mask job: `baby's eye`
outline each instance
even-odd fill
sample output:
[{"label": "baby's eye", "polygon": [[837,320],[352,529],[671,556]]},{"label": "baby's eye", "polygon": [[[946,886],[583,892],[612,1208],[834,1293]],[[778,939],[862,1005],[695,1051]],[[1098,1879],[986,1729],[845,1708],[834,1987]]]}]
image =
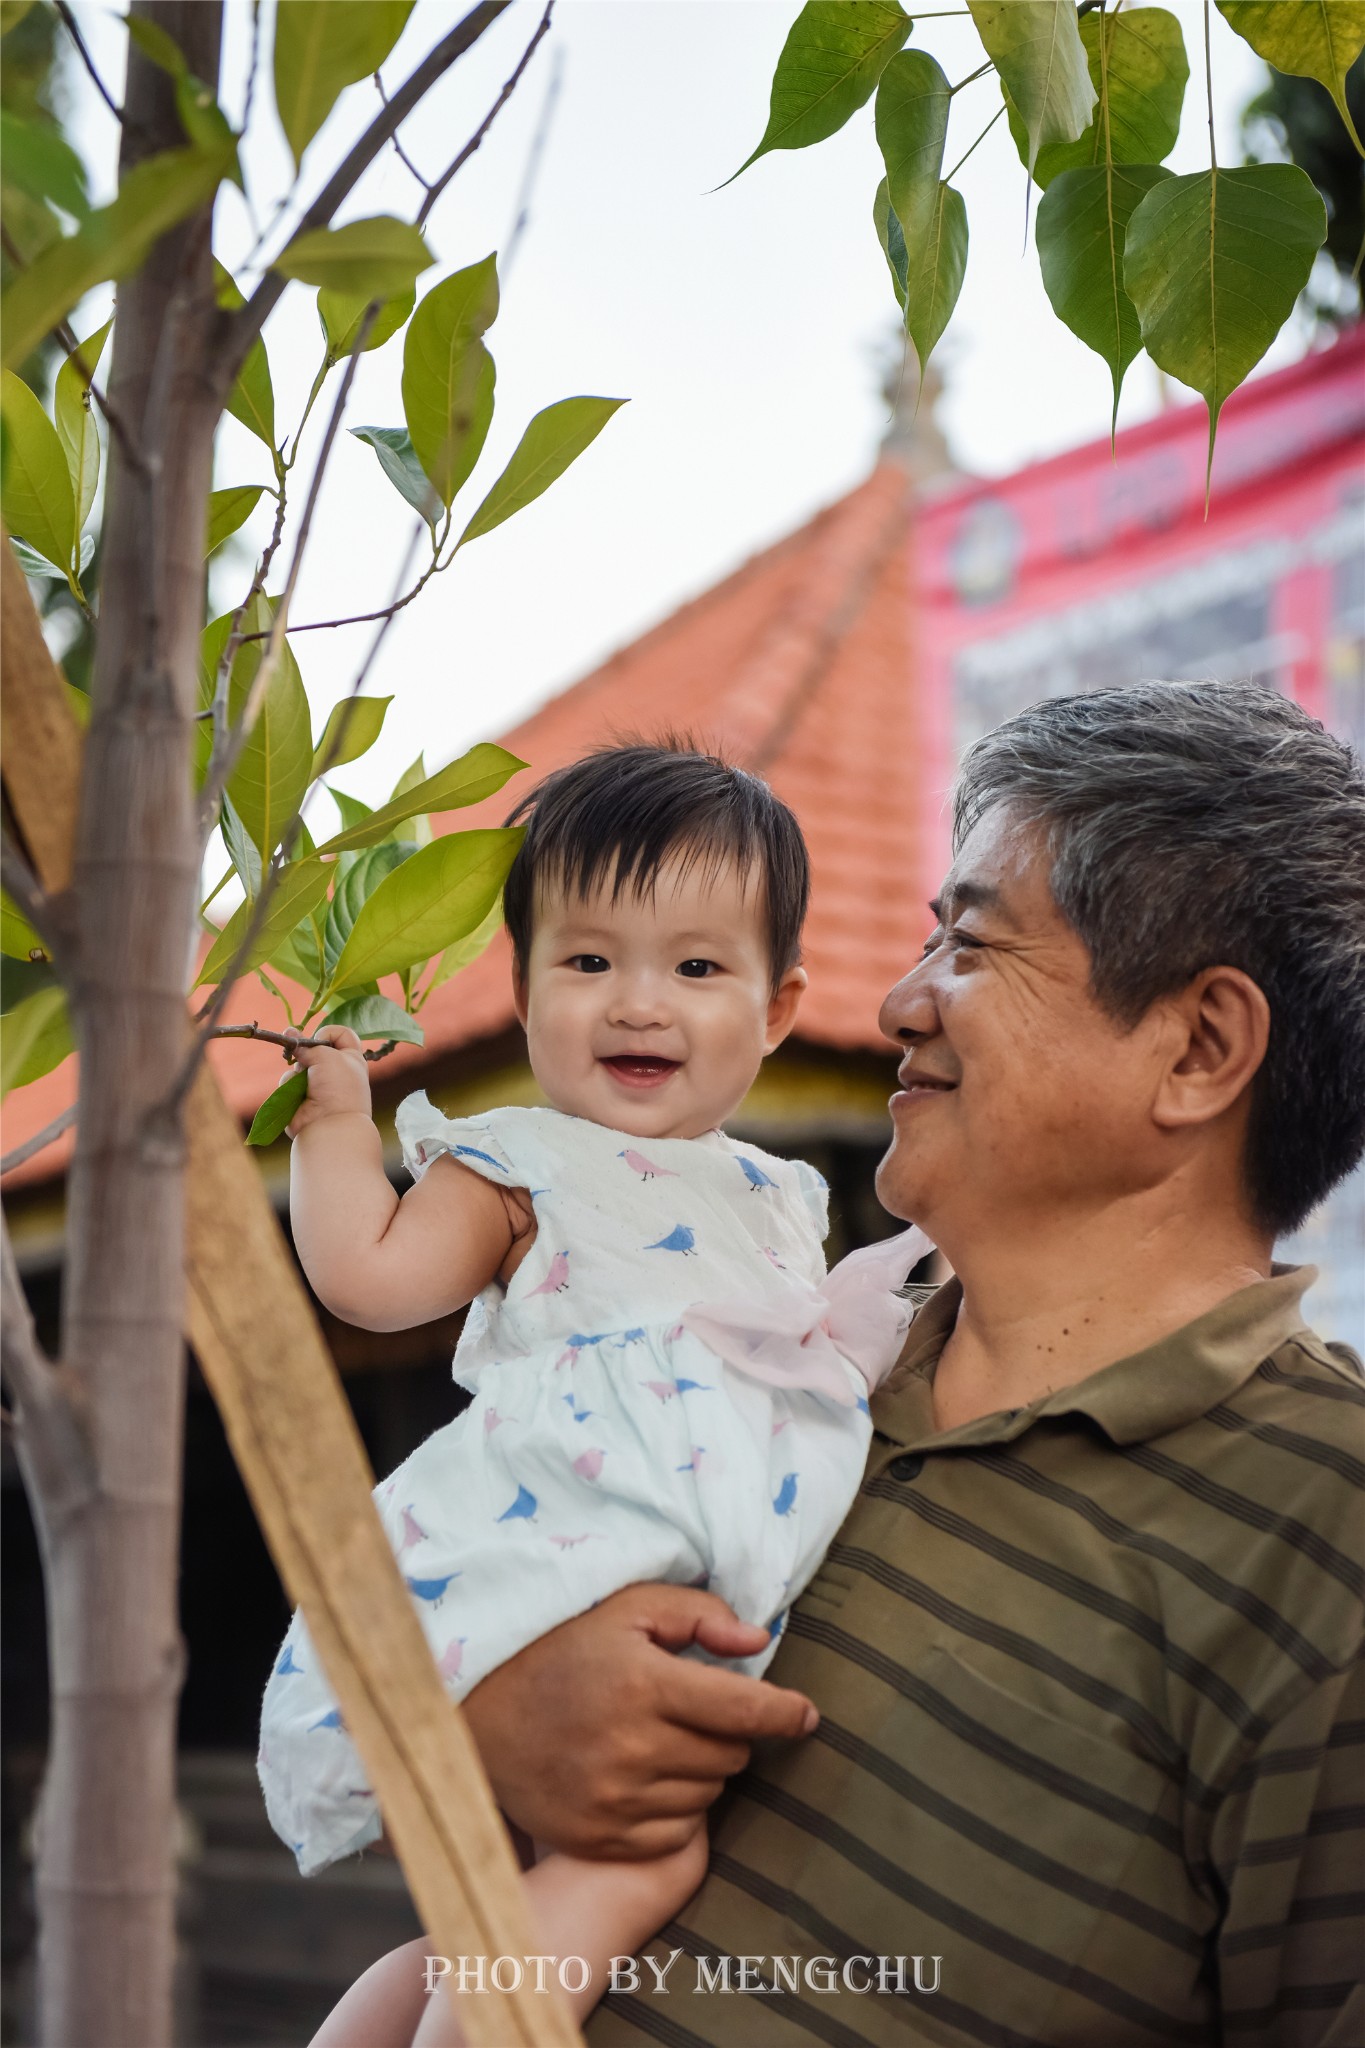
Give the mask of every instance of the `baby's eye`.
[{"label": "baby's eye", "polygon": [[609,971],[609,963],[603,956],[586,953],[572,956],[567,964],[578,971],[589,974],[599,974]]},{"label": "baby's eye", "polygon": [[703,959],[688,959],[679,964],[677,972],[687,978],[705,978],[718,971],[716,963]]}]

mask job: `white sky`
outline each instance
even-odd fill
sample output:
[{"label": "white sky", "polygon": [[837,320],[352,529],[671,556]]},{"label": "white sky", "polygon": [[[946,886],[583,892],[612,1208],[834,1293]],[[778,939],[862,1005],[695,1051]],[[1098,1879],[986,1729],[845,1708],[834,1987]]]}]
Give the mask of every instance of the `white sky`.
[{"label": "white sky", "polygon": [[[585,456],[541,501],[472,547],[395,622],[367,691],[396,697],[380,745],[339,779],[374,801],[421,748],[430,769],[478,738],[492,735],[865,476],[887,421],[877,383],[897,313],[869,214],[881,170],[869,107],[818,149],[772,154],[717,192],[763,131],[771,73],[799,0],[558,0],[554,30],[487,140],[440,200],[427,230],[437,262],[418,288],[504,244],[557,45],[564,77],[526,232],[488,340],[498,365],[497,412],[483,459],[466,494],[471,511],[536,409],[562,396],[588,391],[631,399]],[[961,173],[972,243],[962,300],[936,359],[948,380],[940,416],[963,468],[994,475],[1105,433],[1110,412],[1108,370],[1051,315],[1024,232],[1025,176],[1002,120]],[[386,600],[413,521],[367,448],[345,436],[334,455],[293,614],[296,623],[370,608]],[[517,0],[404,129],[409,154],[434,177],[480,120],[534,29],[540,0]],[[294,285],[266,331],[281,429],[296,420],[321,354],[311,292]],[[1264,72],[1215,11],[1213,61],[1219,161],[1238,161],[1237,114]],[[295,643],[320,729],[327,707],[347,689],[371,628],[301,635]],[[1199,0],[1173,0],[1193,64],[1175,170],[1203,169],[1208,155]],[[401,338],[363,359],[348,420],[400,425]],[[245,165],[262,211],[286,185],[291,167],[264,79]],[[363,85],[347,92],[305,157],[302,198],[312,193],[378,103]],[[344,214],[414,213],[421,194],[390,150],[366,177]],[[466,10],[457,0],[420,0],[383,74],[391,84]],[[73,78],[78,133],[100,191],[110,188],[116,126],[91,89]],[[913,36],[956,80],[980,59],[969,21],[924,20]],[[109,11],[77,1],[76,12],[103,72],[120,88],[126,36]],[[227,420],[218,457],[218,484],[268,479],[264,449]],[[989,78],[956,100],[946,163],[962,155],[999,103]],[[240,112],[249,6],[229,0],[222,100],[234,121]],[[224,187],[214,242],[230,266],[242,262],[253,238],[240,198]],[[1144,358],[1130,370],[1119,423],[1148,417],[1160,403],[1155,374]],[[292,489],[300,506],[327,409],[326,395],[314,412]],[[245,552],[214,577],[217,608],[227,609],[247,580]],[[264,508],[245,531],[258,542],[269,530]],[[1269,360],[1282,362],[1299,344],[1284,336]]]}]

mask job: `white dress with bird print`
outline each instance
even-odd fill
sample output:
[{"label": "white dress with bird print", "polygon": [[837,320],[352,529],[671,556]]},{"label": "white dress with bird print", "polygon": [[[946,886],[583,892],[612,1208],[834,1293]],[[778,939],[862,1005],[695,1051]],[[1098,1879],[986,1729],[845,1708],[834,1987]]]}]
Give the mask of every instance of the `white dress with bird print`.
[{"label": "white dress with bird print", "polygon": [[[530,1642],[629,1583],[661,1581],[709,1587],[745,1619],[770,1629],[768,1648],[736,1667],[757,1676],[773,1656],[788,1607],[813,1574],[859,1487],[871,1430],[866,1396],[898,1356],[910,1312],[894,1293],[929,1245],[916,1231],[854,1255],[825,1279],[826,1186],[809,1164],[780,1160],[716,1131],[691,1139],[642,1140],[548,1108],[505,1108],[455,1122],[418,1093],[401,1104],[396,1121],[406,1164],[416,1178],[444,1152],[496,1185],[527,1190],[536,1216],[537,1237],[507,1287],[493,1281],[471,1305],[454,1360],[454,1378],[474,1396],[466,1410],[427,1439],[375,1491],[379,1511],[448,1690],[457,1699]],[[266,1687],[258,1767],[271,1821],[308,1875],[375,1839],[382,1828],[376,1803],[301,1618],[296,1614]]]}]

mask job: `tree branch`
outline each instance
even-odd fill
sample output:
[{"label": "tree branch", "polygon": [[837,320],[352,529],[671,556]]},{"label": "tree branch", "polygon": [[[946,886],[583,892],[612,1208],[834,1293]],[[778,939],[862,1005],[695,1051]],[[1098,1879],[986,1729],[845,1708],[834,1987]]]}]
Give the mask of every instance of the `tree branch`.
[{"label": "tree branch", "polygon": [[37,1133],[0,1158],[0,1177],[22,1165],[45,1149],[58,1138],[75,1122],[79,1107],[74,1103]]},{"label": "tree branch", "polygon": [[0,832],[0,883],[42,939],[54,960],[69,947],[72,935],[63,912],[69,900],[64,896],[53,896],[43,889],[29,864],[8,832]]},{"label": "tree branch", "polygon": [[101,78],[75,19],[67,0],[55,0],[55,8],[74,43],[83,64],[98,92],[115,119],[122,123],[123,113]]},{"label": "tree branch", "polygon": [[437,199],[463,165],[478,150],[497,116],[514,91],[540,42],[548,31],[555,0],[546,0],[545,9],[538,25],[512,74],[508,78],[483,121],[438,179],[427,187],[426,196],[417,217],[417,226],[421,227],[429,216]]},{"label": "tree branch", "polygon": [[562,85],[563,65],[562,45],[556,52],[539,118],[528,153],[510,230],[500,257],[499,270],[503,282],[509,276],[513,261],[530,218],[530,206],[546,141]]},{"label": "tree branch", "polygon": [[[360,138],[298,223],[299,234],[329,224],[336,210],[403,121],[441,77],[474,44],[508,6],[511,0],[479,0],[479,4],[426,56]],[[248,352],[289,281],[276,271],[268,271],[245,304],[227,319],[214,371],[224,391],[228,390],[245,361]]]},{"label": "tree branch", "polygon": [[46,1534],[96,1496],[96,1469],[92,1447],[77,1405],[63,1383],[63,1376],[41,1350],[18,1272],[7,1225],[0,1220],[0,1366],[14,1405],[16,1445],[37,1520]]},{"label": "tree branch", "polygon": [[[287,1062],[292,1064],[294,1055],[298,1049],[325,1045],[329,1042],[316,1036],[303,1036],[296,1032],[292,1035],[271,1030],[254,1021],[249,1024],[230,1026],[216,1026],[207,1033],[209,1038],[235,1038],[250,1039],[278,1045],[284,1049]],[[394,1050],[398,1041],[390,1039],[374,1048],[365,1050],[362,1056],[368,1061],[378,1061]]]}]

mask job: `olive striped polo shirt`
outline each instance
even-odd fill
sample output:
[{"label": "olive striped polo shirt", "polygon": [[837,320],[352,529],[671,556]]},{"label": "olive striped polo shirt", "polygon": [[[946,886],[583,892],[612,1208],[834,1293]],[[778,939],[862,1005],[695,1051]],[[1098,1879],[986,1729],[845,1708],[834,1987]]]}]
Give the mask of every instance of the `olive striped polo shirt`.
[{"label": "olive striped polo shirt", "polygon": [[1152,2043],[1365,2047],[1365,1691],[1360,1660],[1365,1546],[1365,1385],[1354,1357],[1304,1328],[1298,1300],[1313,1271],[1277,1271],[1163,1341],[1029,1407],[935,1433],[930,1382],[961,1297],[952,1281],[920,1311],[897,1369],[874,1403],[876,1430],[863,1488],[816,1578],[795,1607],[771,1677],[811,1695],[823,1715],[816,1735],[756,1761],[713,1814],[710,1872],[701,1891],[647,1952],[666,1974],[609,1996],[588,2028],[591,2048],[628,2048],[643,2036],[674,2048],[857,2048],[926,2042],[1012,2048],[1152,2048]]}]

